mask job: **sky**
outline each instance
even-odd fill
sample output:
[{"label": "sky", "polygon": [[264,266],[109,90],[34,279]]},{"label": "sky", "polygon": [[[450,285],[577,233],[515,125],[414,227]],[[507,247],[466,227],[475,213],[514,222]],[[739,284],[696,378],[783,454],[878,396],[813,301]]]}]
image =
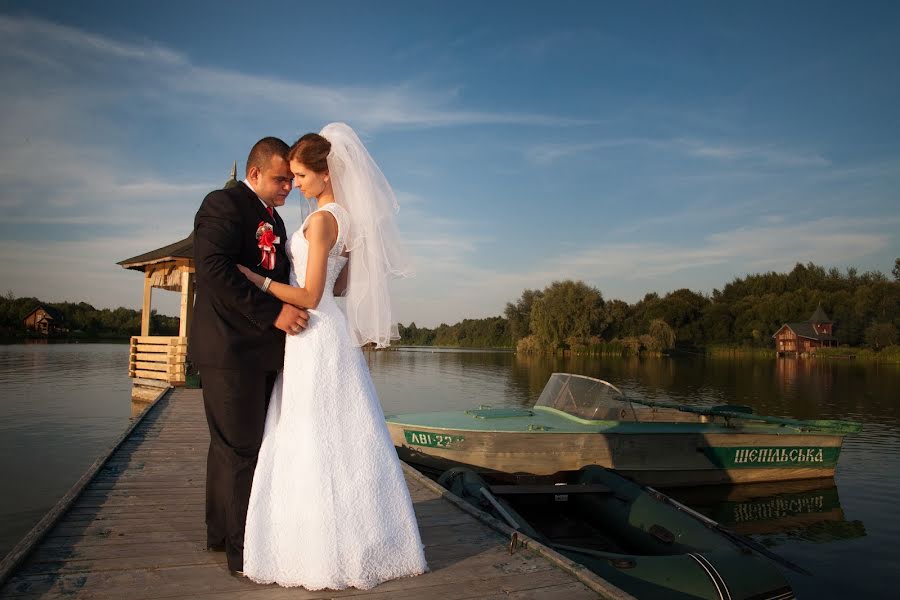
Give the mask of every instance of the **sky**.
[{"label": "sky", "polygon": [[[52,301],[86,301],[98,307],[141,306],[142,276],[115,263],[188,236],[204,194],[223,185],[235,160],[241,173],[251,144],[268,134],[292,141],[335,120],[354,126],[393,186],[400,201],[399,223],[417,275],[394,284],[395,318],[423,326],[498,315],[526,289],[543,288],[555,280],[580,279],[625,302],[686,287],[706,294],[747,273],[790,270],[796,262],[890,273],[900,245],[900,2],[470,2],[366,2],[26,1],[0,1],[0,291]],[[282,210],[289,232],[299,226],[305,202],[295,189]],[[154,308],[177,316],[177,294],[154,291]]]}]

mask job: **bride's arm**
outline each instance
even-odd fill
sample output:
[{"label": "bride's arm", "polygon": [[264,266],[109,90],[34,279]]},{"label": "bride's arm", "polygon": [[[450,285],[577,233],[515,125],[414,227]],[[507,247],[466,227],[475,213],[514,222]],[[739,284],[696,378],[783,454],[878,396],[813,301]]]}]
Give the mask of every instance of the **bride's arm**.
[{"label": "bride's arm", "polygon": [[[269,286],[267,292],[282,301],[300,307],[315,309],[322,297],[327,276],[327,264],[329,251],[337,239],[338,229],[336,221],[328,211],[316,212],[311,218],[305,232],[309,245],[305,285],[304,287],[297,287],[273,281]],[[262,286],[265,278],[239,265],[242,273],[258,286]]]}]

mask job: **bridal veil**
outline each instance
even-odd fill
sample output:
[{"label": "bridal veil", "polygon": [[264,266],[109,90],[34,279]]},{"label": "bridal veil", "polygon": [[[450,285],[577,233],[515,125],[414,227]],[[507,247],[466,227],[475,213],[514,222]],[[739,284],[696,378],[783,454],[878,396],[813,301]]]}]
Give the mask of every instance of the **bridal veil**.
[{"label": "bridal veil", "polygon": [[373,342],[380,348],[389,346],[391,341],[399,338],[397,325],[392,316],[389,280],[396,277],[407,277],[413,274],[406,254],[401,244],[396,221],[399,206],[391,186],[353,129],[344,123],[332,123],[325,126],[319,133],[332,144],[327,160],[336,202],[348,212],[351,222],[345,240],[350,256],[346,302],[346,312],[353,338],[359,346]]}]

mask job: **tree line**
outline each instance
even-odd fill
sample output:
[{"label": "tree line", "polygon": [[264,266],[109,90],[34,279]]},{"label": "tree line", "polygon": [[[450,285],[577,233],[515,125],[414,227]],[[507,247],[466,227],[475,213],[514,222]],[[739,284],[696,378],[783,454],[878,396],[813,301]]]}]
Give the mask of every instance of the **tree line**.
[{"label": "tree line", "polygon": [[835,325],[834,334],[839,345],[866,346],[876,349],[897,344],[900,325],[900,259],[896,259],[891,278],[878,271],[860,273],[854,267],[843,271],[800,262],[788,273],[769,272],[737,278],[708,295],[684,288],[665,294],[649,293],[632,305],[619,299],[605,300],[600,290],[581,281],[556,281],[542,290],[525,289],[516,301],[508,303],[501,318],[467,319],[453,325],[442,324],[434,329],[399,325],[402,344],[468,347],[507,347],[526,352],[571,350],[595,353],[659,353],[675,348],[700,350],[712,347],[730,346],[772,348],[772,336],[785,322],[804,322],[820,304]]},{"label": "tree line", "polygon": [[[0,335],[8,339],[25,336],[24,320],[38,305],[57,309],[63,316],[65,321],[61,324],[67,331],[66,335],[70,337],[101,338],[127,338],[133,335],[139,335],[141,327],[141,311],[121,307],[113,309],[98,309],[86,302],[45,302],[35,297],[16,297],[9,291],[5,296],[0,297]],[[151,313],[150,327],[152,335],[178,335],[180,319],[158,314],[154,309]]]},{"label": "tree line", "polygon": [[[900,258],[896,259],[891,278],[876,271],[826,269],[812,263],[796,265],[790,272],[753,274],[736,279],[708,295],[683,288],[664,295],[649,293],[632,305],[619,299],[605,300],[600,290],[581,281],[557,281],[542,290],[524,289],[517,301],[508,303],[502,316],[463,320],[455,324],[430,328],[399,324],[400,344],[479,348],[515,348],[521,351],[573,351],[599,353],[663,352],[674,348],[701,349],[717,346],[772,348],[772,335],[786,322],[805,322],[820,303],[835,325],[834,334],[840,345],[878,349],[897,344],[900,325]],[[72,336],[126,338],[140,333],[141,311],[126,308],[98,309],[86,302],[47,303],[33,297],[16,298],[11,292],[0,298],[0,335],[7,338],[24,336],[24,318],[39,305],[55,308],[64,316],[64,326]],[[177,335],[180,319],[159,314],[154,310],[151,314],[151,332],[155,335]]]}]

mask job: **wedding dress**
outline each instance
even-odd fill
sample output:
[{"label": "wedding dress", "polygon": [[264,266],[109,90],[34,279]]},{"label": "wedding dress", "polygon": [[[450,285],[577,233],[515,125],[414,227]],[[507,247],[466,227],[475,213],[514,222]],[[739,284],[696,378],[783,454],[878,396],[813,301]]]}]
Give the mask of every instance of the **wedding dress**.
[{"label": "wedding dress", "polygon": [[[285,365],[273,389],[249,504],[244,543],[244,573],[255,582],[319,589],[370,588],[389,579],[420,574],[427,568],[412,503],[362,351],[352,341],[346,317],[336,303],[331,289],[348,259],[342,256],[349,214],[335,202],[318,209],[331,212],[338,224],[338,238],[329,254],[325,291],[317,308],[311,311],[308,329],[286,339]],[[287,249],[292,261],[291,285],[304,286],[309,245],[303,234],[310,217],[290,238]]]}]

